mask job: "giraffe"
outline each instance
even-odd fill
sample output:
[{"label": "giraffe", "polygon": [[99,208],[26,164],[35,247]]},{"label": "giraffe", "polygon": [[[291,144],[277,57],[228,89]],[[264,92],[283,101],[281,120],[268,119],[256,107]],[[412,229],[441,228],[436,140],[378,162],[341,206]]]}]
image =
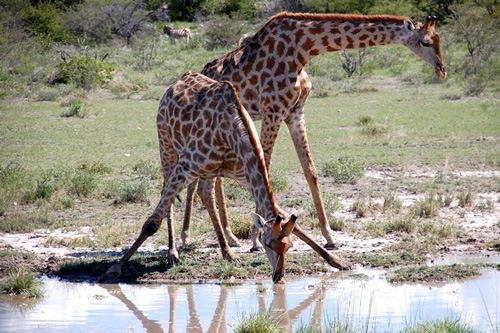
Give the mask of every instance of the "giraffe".
[{"label": "giraffe", "polygon": [[[160,200],[151,216],[146,220],[137,239],[117,264],[110,267],[104,276],[98,279],[103,282],[116,279],[120,275],[123,266],[147,238],[153,235],[161,225],[163,218],[167,217],[168,239],[168,258],[171,263],[177,263],[179,259],[174,240],[173,215],[173,202],[177,195],[191,182],[198,177],[205,180],[197,189],[209,213],[217,235],[223,257],[228,260],[235,260],[236,256],[228,245],[221,228],[221,224],[216,211],[213,191],[216,177],[231,177],[251,192],[256,203],[258,214],[253,214],[254,225],[263,230],[260,240],[265,246],[266,253],[273,269],[272,280],[276,283],[285,283],[285,254],[292,245],[289,236],[296,227],[296,216],[292,215],[286,223],[282,215],[284,214],[275,202],[268,176],[263,153],[254,124],[241,103],[233,85],[228,81],[219,82],[208,78],[203,75],[189,71],[167,90],[160,102],[157,117],[157,126],[164,183]],[[332,257],[325,256],[311,238],[306,235],[304,240],[311,242],[313,248],[328,260],[336,260]],[[301,238],[300,227],[298,233]]]},{"label": "giraffe", "polygon": [[[357,49],[390,44],[401,44],[412,50],[419,58],[433,66],[436,74],[440,79],[445,79],[447,74],[440,48],[441,42],[440,35],[435,31],[436,17],[428,17],[425,24],[414,22],[408,17],[371,15],[311,14],[290,13],[284,12],[274,16],[256,33],[247,39],[236,49],[206,64],[201,73],[216,80],[226,80],[232,82],[236,88],[243,104],[253,120],[262,120],[261,134],[260,138],[263,149],[267,169],[270,170],[273,149],[282,121],[287,125],[296,151],[312,195],[322,234],[326,240],[325,248],[330,249],[337,249],[327,217],[318,183],[317,171],[310,152],[306,131],[304,115],[304,106],[312,88],[311,82],[305,70],[305,66],[311,58],[329,52],[350,49]],[[183,242],[189,242],[189,223],[193,193],[197,183],[196,181],[188,187],[187,207],[182,234]],[[222,224],[227,238],[232,245],[238,246],[237,238],[232,234],[227,219],[224,202],[218,201]],[[222,179],[216,186],[217,199],[223,197]],[[260,249],[254,233],[254,250]]]}]

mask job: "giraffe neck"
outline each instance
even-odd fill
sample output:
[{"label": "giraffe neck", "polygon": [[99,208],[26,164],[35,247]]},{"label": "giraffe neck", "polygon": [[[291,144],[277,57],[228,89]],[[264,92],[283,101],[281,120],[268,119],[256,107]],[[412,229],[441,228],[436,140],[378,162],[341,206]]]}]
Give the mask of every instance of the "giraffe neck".
[{"label": "giraffe neck", "polygon": [[264,37],[263,45],[267,45],[269,52],[283,48],[283,56],[295,57],[298,67],[303,67],[312,57],[329,52],[350,49],[357,49],[380,45],[394,44],[405,44],[410,40],[411,30],[405,25],[412,24],[410,19],[403,17],[324,14],[298,14],[282,13],[274,17],[266,24],[267,28],[262,37]]},{"label": "giraffe neck", "polygon": [[[243,167],[247,179],[248,189],[251,191],[257,206],[259,213],[267,220],[274,218],[278,215],[279,209],[275,201],[267,170],[265,163],[263,150],[258,137],[257,131],[251,118],[239,101],[235,88],[233,86],[234,96],[238,101],[239,107],[231,107],[232,111],[237,113],[237,115],[231,115],[230,120],[236,122],[228,128],[237,129],[237,133],[233,135],[227,135],[226,138],[234,151]],[[227,84],[233,85],[227,82]]]}]

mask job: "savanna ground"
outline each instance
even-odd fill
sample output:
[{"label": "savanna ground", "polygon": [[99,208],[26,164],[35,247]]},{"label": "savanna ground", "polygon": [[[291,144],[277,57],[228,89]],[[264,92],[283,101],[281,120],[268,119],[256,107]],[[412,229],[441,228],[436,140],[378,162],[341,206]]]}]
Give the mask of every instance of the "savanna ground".
[{"label": "savanna ground", "polygon": [[[443,273],[442,267],[426,268],[428,262],[439,263],[442,256],[454,255],[497,256],[500,249],[499,146],[500,113],[494,93],[476,97],[460,97],[455,86],[449,83],[427,83],[375,75],[358,83],[354,79],[341,81],[340,93],[310,99],[306,107],[306,118],[312,154],[317,165],[326,208],[340,248],[335,253],[357,266],[383,267],[389,270],[392,281],[412,281],[450,279],[477,274],[480,267],[452,267]],[[102,98],[102,91],[97,91],[81,105],[82,116],[67,116],[68,105],[60,102],[2,101],[0,111],[0,128],[2,199],[0,219],[0,276],[4,277],[13,270],[21,268],[33,273],[55,275],[70,279],[93,281],[109,267],[133,241],[158,200],[161,183],[155,122],[158,100],[137,98],[119,99]],[[249,253],[250,214],[254,207],[250,196],[230,181],[225,182],[233,231],[242,239],[242,247],[234,249],[240,257],[240,262],[230,263],[222,259],[210,221],[199,201],[195,204],[191,245],[181,250],[181,263],[172,267],[165,258],[167,235],[165,227],[148,240],[124,269],[121,281],[235,281],[258,278],[270,278],[271,269],[264,253]],[[273,157],[272,180],[278,203],[285,211],[299,215],[299,224],[320,243],[324,242],[320,234],[308,189],[287,130],[283,125]],[[297,238],[288,258],[286,276],[327,274],[333,270]],[[176,202],[177,237],[182,223],[183,203]]]}]

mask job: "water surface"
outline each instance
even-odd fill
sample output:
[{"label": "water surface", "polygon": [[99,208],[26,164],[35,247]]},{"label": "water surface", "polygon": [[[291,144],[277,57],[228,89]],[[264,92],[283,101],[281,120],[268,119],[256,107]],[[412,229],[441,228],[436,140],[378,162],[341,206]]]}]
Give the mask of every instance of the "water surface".
[{"label": "water surface", "polygon": [[321,328],[336,322],[351,323],[355,329],[373,332],[395,332],[404,327],[442,318],[459,319],[481,332],[497,332],[500,327],[500,272],[489,268],[481,277],[461,282],[438,285],[407,284],[403,285],[392,285],[387,282],[382,271],[370,270],[358,270],[356,275],[331,276],[327,278],[314,278],[292,279],[284,286],[274,286],[270,280],[231,286],[214,284],[177,285],[157,284],[152,285],[71,283],[43,277],[45,297],[37,301],[11,296],[2,296],[0,304],[0,332],[233,332],[242,317],[262,311],[268,311],[280,321],[281,325],[291,331],[306,325]]}]

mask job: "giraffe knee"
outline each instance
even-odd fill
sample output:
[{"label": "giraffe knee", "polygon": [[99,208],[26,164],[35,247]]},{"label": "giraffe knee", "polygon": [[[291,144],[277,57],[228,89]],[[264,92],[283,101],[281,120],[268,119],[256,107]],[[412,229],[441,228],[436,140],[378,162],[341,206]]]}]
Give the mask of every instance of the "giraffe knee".
[{"label": "giraffe knee", "polygon": [[161,217],[156,215],[152,215],[147,219],[142,228],[141,234],[145,235],[149,237],[156,233],[160,227],[162,222],[162,218]]}]

